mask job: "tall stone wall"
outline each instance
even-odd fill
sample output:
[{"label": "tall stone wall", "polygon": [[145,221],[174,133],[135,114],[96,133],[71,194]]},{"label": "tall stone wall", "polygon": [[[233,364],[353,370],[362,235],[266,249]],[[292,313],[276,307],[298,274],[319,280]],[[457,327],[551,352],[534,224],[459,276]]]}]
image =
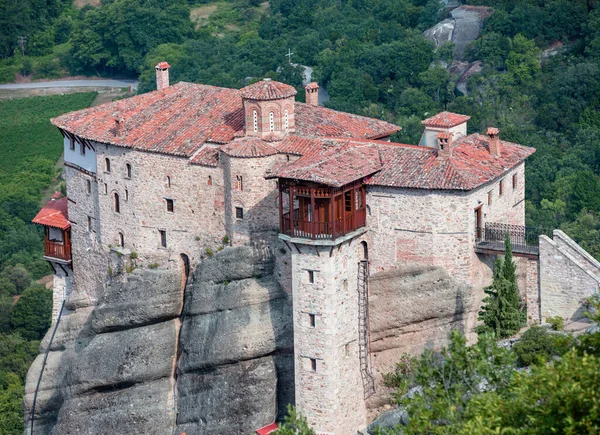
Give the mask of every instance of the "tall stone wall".
[{"label": "tall stone wall", "polygon": [[540,283],[541,317],[542,321],[551,316],[560,316],[570,321],[582,318],[586,308],[584,302],[586,298],[598,293],[600,286],[600,264],[584,250],[560,230],[554,230],[553,239],[545,236],[540,236]]},{"label": "tall stone wall", "polygon": [[[357,284],[358,262],[362,257],[361,238],[356,238],[335,246],[314,246],[297,244],[292,253],[294,326],[294,344],[296,405],[299,411],[306,416],[317,433],[338,434],[342,435],[354,433],[366,425],[364,393],[360,372],[358,318],[358,299]],[[310,323],[314,315],[314,326]]]}]

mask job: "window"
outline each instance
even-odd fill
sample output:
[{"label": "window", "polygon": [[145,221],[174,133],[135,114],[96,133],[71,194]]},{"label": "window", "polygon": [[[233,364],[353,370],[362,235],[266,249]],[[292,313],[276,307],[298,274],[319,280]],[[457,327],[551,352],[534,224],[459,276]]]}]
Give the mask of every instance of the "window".
[{"label": "window", "polygon": [[121,232],[119,232],[118,235],[118,239],[119,247],[124,247],[124,234]]},{"label": "window", "polygon": [[108,188],[107,183],[103,183],[103,188],[105,196],[106,195],[108,191]]},{"label": "window", "polygon": [[270,112],[269,115],[270,128],[270,132],[273,132],[275,130],[274,125],[274,113],[272,112]]},{"label": "window", "polygon": [[166,248],[167,246],[167,238],[166,231],[164,230],[159,230],[160,238],[160,245],[161,247]]},{"label": "window", "polygon": [[90,231],[92,230],[92,218],[89,216],[87,216],[87,230]]},{"label": "window", "polygon": [[132,168],[130,164],[128,162],[125,167],[126,169],[126,178],[131,178],[132,176]]},{"label": "window", "polygon": [[285,130],[287,131],[289,126],[288,117],[288,110],[285,110],[284,115],[284,120]]},{"label": "window", "polygon": [[125,191],[125,201],[128,201],[129,200],[129,196],[127,188]]},{"label": "window", "polygon": [[312,284],[313,282],[314,284],[314,271],[310,270],[306,272],[308,272],[308,282]]},{"label": "window", "polygon": [[290,161],[290,156],[288,155],[286,155],[286,161]]},{"label": "window", "polygon": [[212,186],[212,176],[208,176],[207,185]]},{"label": "window", "polygon": [[80,143],[80,154],[84,156],[86,155],[85,145],[84,143]]},{"label": "window", "polygon": [[254,110],[253,113],[253,122],[254,132],[257,132],[258,130],[258,115],[256,110]]},{"label": "window", "polygon": [[343,288],[346,293],[348,290],[348,280],[344,280],[343,284]]},{"label": "window", "polygon": [[243,208],[241,207],[235,207],[235,215],[236,219],[243,219]]},{"label": "window", "polygon": [[503,192],[503,180],[500,180],[499,185],[499,196],[502,196]]},{"label": "window", "polygon": [[91,194],[91,182],[90,180],[86,180],[86,191],[88,195]]},{"label": "window", "polygon": [[109,158],[105,158],[105,171],[106,173],[110,173],[111,171],[110,163],[111,163]]},{"label": "window", "polygon": [[309,325],[314,328],[316,325],[316,318],[315,314],[308,314],[309,320]]},{"label": "window", "polygon": [[236,176],[235,189],[236,190],[244,191],[243,190],[243,180],[242,176]]},{"label": "window", "polygon": [[114,193],[114,210],[116,213],[120,213],[120,201],[118,193]]},{"label": "window", "polygon": [[173,213],[174,211],[174,200],[172,199],[166,199],[166,202],[167,212],[169,212]]},{"label": "window", "polygon": [[488,192],[488,196],[487,203],[488,201],[488,206],[491,205],[492,205],[492,191],[490,191]]},{"label": "window", "polygon": [[512,185],[513,189],[516,189],[517,187],[517,174],[513,174],[512,179]]},{"label": "window", "polygon": [[344,354],[347,358],[350,354],[350,343],[346,343],[348,344],[345,344],[344,349]]},{"label": "window", "polygon": [[165,181],[167,189],[168,188],[172,187],[171,186],[171,177],[169,176],[167,176]]},{"label": "window", "polygon": [[318,371],[317,370],[317,363],[316,359],[312,358],[309,358],[310,362],[310,369],[314,372]]},{"label": "window", "polygon": [[75,149],[75,141],[73,137],[70,137],[70,150],[74,151]]}]

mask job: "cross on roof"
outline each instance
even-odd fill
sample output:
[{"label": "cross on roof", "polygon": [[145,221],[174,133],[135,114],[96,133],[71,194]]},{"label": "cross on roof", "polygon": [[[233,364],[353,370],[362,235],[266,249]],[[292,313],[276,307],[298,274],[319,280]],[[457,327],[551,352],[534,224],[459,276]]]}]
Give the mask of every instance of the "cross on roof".
[{"label": "cross on roof", "polygon": [[293,54],[289,48],[288,49],[288,54],[284,55],[288,57],[288,62],[291,63],[291,57],[294,53]]}]

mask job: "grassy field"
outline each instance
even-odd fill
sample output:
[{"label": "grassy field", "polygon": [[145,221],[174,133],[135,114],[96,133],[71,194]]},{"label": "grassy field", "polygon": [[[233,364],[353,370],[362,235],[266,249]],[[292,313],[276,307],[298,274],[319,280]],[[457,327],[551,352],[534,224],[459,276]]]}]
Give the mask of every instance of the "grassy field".
[{"label": "grassy field", "polygon": [[34,157],[43,157],[54,161],[58,160],[62,152],[62,137],[57,128],[50,124],[50,118],[68,112],[88,107],[96,97],[96,92],[26,98],[0,101],[0,167],[0,179],[12,174],[22,161]]}]

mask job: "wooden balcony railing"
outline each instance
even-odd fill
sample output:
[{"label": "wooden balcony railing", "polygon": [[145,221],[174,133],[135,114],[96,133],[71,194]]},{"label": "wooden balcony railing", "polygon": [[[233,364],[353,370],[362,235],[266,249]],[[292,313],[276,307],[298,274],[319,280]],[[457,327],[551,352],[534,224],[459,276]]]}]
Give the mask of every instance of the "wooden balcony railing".
[{"label": "wooden balcony railing", "polygon": [[45,257],[53,258],[66,261],[68,262],[71,261],[71,248],[70,244],[65,244],[62,242],[58,242],[47,240],[46,239],[44,243],[45,253]]},{"label": "wooden balcony railing", "polygon": [[284,213],[282,217],[282,226],[281,231],[282,233],[293,237],[313,239],[317,240],[321,239],[335,239],[365,226],[366,222],[366,209],[363,208],[341,219],[323,222],[302,220],[298,219],[298,210],[294,210],[294,217],[290,220],[290,213]]}]

